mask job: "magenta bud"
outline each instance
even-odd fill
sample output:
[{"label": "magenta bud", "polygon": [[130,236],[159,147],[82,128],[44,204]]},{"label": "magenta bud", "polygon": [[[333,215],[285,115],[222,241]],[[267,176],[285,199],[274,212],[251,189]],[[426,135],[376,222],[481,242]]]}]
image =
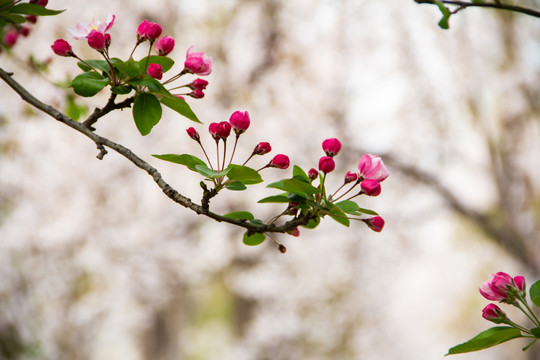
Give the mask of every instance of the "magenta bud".
[{"label": "magenta bud", "polygon": [[376,232],[381,232],[385,224],[385,222],[383,218],[379,216],[376,216],[363,221],[368,225],[368,226],[371,229]]},{"label": "magenta bud", "polygon": [[371,179],[366,179],[362,181],[360,185],[361,185],[362,193],[363,193],[369,196],[376,196],[380,195],[381,191],[381,186],[379,182],[375,180]]},{"label": "magenta bud", "polygon": [[63,56],[73,56],[74,54],[71,45],[66,41],[62,39],[57,39],[51,46],[51,48],[56,55]]},{"label": "magenta bud", "polygon": [[3,41],[6,46],[11,46],[15,45],[18,39],[19,33],[15,30],[9,30],[4,36],[4,37]]},{"label": "magenta bud", "polygon": [[493,304],[488,304],[482,311],[482,317],[487,320],[493,322],[497,324],[505,322],[507,320],[507,316],[506,315],[497,305]]},{"label": "magenta bud", "polygon": [[322,147],[325,152],[327,156],[332,157],[338,154],[341,148],[341,143],[338,139],[334,138],[323,140]]},{"label": "magenta bud", "polygon": [[195,128],[191,127],[187,129],[186,129],[188,136],[189,136],[194,140],[198,142],[200,141],[200,136],[198,132],[197,132]]},{"label": "magenta bud", "polygon": [[335,163],[332,157],[326,156],[324,156],[320,158],[319,163],[319,170],[326,174],[332,172],[335,168]]},{"label": "magenta bud", "polygon": [[203,91],[204,90],[199,89],[195,89],[190,93],[188,95],[196,99],[199,99],[204,97],[205,95]]},{"label": "magenta bud", "polygon": [[87,37],[88,45],[94,49],[98,51],[103,51],[106,45],[106,39],[104,34],[96,30],[92,30],[88,35]]},{"label": "magenta bud", "polygon": [[250,124],[250,117],[248,112],[246,111],[243,112],[239,111],[235,111],[231,116],[229,120],[229,122],[232,126],[236,134],[239,135],[245,132],[248,128]]},{"label": "magenta bud", "polygon": [[317,170],[313,168],[311,168],[308,172],[308,176],[311,181],[313,181],[318,178],[319,174]]},{"label": "magenta bud", "polygon": [[512,302],[512,296],[509,294],[514,285],[512,277],[506,273],[502,272],[498,272],[490,275],[490,279],[484,282],[479,289],[482,296],[489,300],[494,301],[508,301]]},{"label": "magenta bud", "polygon": [[194,46],[191,46],[188,50],[186,55],[186,59],[184,65],[184,71],[203,76],[204,75],[208,75],[212,72],[211,66],[212,68],[212,58],[208,56],[203,52],[194,52],[193,50]]},{"label": "magenta bud", "polygon": [[353,182],[357,180],[358,178],[358,174],[350,171],[348,172],[347,172],[345,176],[344,181],[345,184]]},{"label": "magenta bud", "polygon": [[272,150],[270,144],[267,142],[259,142],[261,143],[257,144],[253,152],[254,155],[263,155],[268,153]]},{"label": "magenta bud", "polygon": [[149,65],[148,70],[148,75],[158,80],[161,80],[163,76],[163,71],[162,66],[158,64],[153,63]]},{"label": "magenta bud", "polygon": [[275,155],[268,165],[270,167],[275,167],[281,169],[286,169],[289,167],[290,163],[288,156],[283,154],[277,154],[279,155]]},{"label": "magenta bud", "polygon": [[155,45],[155,48],[159,56],[165,56],[169,54],[173,50],[175,45],[175,41],[172,37],[168,36],[164,36],[157,41]]},{"label": "magenta bud", "polygon": [[296,237],[300,236],[300,232],[298,228],[299,227],[296,227],[292,229],[287,232],[289,234]]},{"label": "magenta bud", "polygon": [[204,91],[209,83],[209,82],[203,79],[199,78],[195,79],[189,86],[192,90],[199,89]]}]

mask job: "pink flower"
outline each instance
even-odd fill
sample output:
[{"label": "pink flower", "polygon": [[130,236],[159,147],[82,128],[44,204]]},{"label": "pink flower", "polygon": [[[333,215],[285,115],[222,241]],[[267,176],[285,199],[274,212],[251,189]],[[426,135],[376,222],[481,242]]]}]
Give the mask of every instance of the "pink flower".
[{"label": "pink flower", "polygon": [[[137,28],[137,40],[139,43],[144,41],[147,39],[153,41],[161,35],[162,31],[162,27],[158,24],[153,22],[149,22],[148,20],[144,20]],[[173,45],[174,47],[174,42]]]},{"label": "pink flower", "polygon": [[374,231],[377,232],[381,232],[385,224],[385,222],[383,218],[379,216],[376,216],[363,221]]},{"label": "pink flower", "polygon": [[165,56],[169,54],[173,50],[175,45],[175,41],[172,37],[168,36],[165,36],[161,38],[156,42],[155,48],[159,56]]},{"label": "pink flower", "polygon": [[235,111],[231,116],[229,120],[229,122],[232,126],[236,134],[239,135],[245,132],[248,128],[250,124],[250,117],[248,111],[240,112],[242,111]]},{"label": "pink flower", "polygon": [[363,193],[369,196],[376,196],[380,195],[381,191],[381,187],[380,183],[376,180],[370,179],[366,179],[362,181],[360,185],[361,185],[362,193]]},{"label": "pink flower", "polygon": [[269,143],[267,142],[259,142],[261,143],[257,144],[255,148],[254,147],[253,155],[263,155],[269,153],[272,149]]},{"label": "pink flower", "polygon": [[26,18],[27,22],[34,24],[37,22],[37,16],[35,15],[27,15]]},{"label": "pink flower", "polygon": [[198,89],[202,90],[206,89],[206,88],[209,83],[209,82],[203,79],[199,78],[195,79],[189,86],[192,90]]},{"label": "pink flower", "polygon": [[218,123],[211,123],[209,126],[209,131],[213,138],[217,141],[220,139],[226,140],[226,139],[230,134],[231,129],[231,125],[228,122],[225,121]]},{"label": "pink flower", "polygon": [[103,51],[106,46],[106,38],[104,34],[98,31],[94,30],[93,29],[87,37],[87,41],[89,46],[98,51]]},{"label": "pink flower", "polygon": [[511,276],[503,272],[498,272],[491,275],[489,280],[485,281],[479,289],[482,296],[489,300],[496,301],[507,301],[512,302],[514,297],[510,295],[511,289],[515,287]]},{"label": "pink flower", "polygon": [[67,29],[73,39],[84,40],[89,36],[92,31],[96,31],[104,34],[113,26],[115,19],[115,15],[109,14],[106,21],[98,21],[94,19],[89,24],[79,23],[77,24],[76,28]]},{"label": "pink flower", "polygon": [[522,276],[515,276],[513,279],[515,285],[522,294],[525,294],[526,290],[526,285],[525,278]]},{"label": "pink flower", "polygon": [[19,31],[19,32],[22,36],[26,37],[30,34],[31,30],[28,26],[21,26],[21,27]]},{"label": "pink flower", "polygon": [[209,126],[209,132],[216,142],[221,138],[219,136],[218,133],[219,124],[217,123],[211,123]]},{"label": "pink flower", "polygon": [[338,139],[334,138],[323,140],[322,147],[325,152],[327,156],[332,157],[338,154],[342,146],[340,141]]},{"label": "pink flower", "polygon": [[193,52],[194,46],[190,46],[188,50],[186,55],[186,59],[184,65],[184,71],[199,75],[209,75],[213,69],[211,69],[212,63],[212,58],[208,56],[203,52]]},{"label": "pink flower", "polygon": [[198,132],[197,132],[195,128],[191,127],[187,129],[186,129],[188,136],[189,136],[194,140],[198,142],[200,141],[200,136]]},{"label": "pink flower", "polygon": [[350,183],[357,180],[358,178],[358,174],[350,171],[346,173],[344,181],[345,184]]},{"label": "pink flower", "polygon": [[40,6],[44,7],[48,4],[48,0],[30,0],[29,3],[34,4],[40,5]]},{"label": "pink flower", "polygon": [[332,157],[326,156],[324,156],[320,158],[319,163],[319,170],[326,174],[327,173],[332,172],[335,168],[335,163]]},{"label": "pink flower", "polygon": [[51,48],[56,55],[63,56],[73,56],[74,54],[71,45],[66,41],[62,39],[57,39],[51,46]]},{"label": "pink flower", "polygon": [[199,99],[204,97],[205,95],[203,91],[204,90],[199,89],[195,89],[190,93],[188,95],[196,99]]},{"label": "pink flower", "polygon": [[163,75],[163,71],[162,66],[158,64],[153,63],[149,65],[148,70],[148,75],[158,80],[161,80]]},{"label": "pink flower", "polygon": [[487,320],[493,322],[497,324],[505,322],[506,319],[507,321],[507,317],[506,315],[497,305],[493,304],[488,304],[482,311],[482,317]]},{"label": "pink flower", "polygon": [[308,172],[308,176],[311,181],[313,181],[318,178],[319,174],[317,170],[313,168],[311,168]]},{"label": "pink flower", "polygon": [[3,41],[6,46],[11,46],[15,45],[18,39],[19,34],[18,33],[16,30],[9,30],[5,35]]},{"label": "pink flower", "polygon": [[298,227],[296,227],[292,229],[287,232],[289,234],[293,236],[298,237],[300,235],[300,231],[299,231]]},{"label": "pink flower", "polygon": [[147,26],[148,28],[149,21],[145,19],[138,27],[136,32],[137,36],[138,42],[142,42],[142,41],[146,40]]},{"label": "pink flower", "polygon": [[286,169],[289,167],[290,163],[288,156],[287,156],[283,154],[277,154],[279,155],[275,155],[268,165],[270,167],[275,167],[281,169]]},{"label": "pink flower", "polygon": [[381,158],[379,156],[368,154],[364,154],[361,158],[358,165],[359,170],[361,175],[366,179],[372,179],[376,180],[380,182],[384,181],[389,175],[389,173]]}]

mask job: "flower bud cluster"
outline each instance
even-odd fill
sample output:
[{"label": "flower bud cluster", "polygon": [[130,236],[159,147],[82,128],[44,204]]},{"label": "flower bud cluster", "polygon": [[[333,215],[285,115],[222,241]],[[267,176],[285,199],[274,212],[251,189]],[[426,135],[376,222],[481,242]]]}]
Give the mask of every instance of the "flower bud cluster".
[{"label": "flower bud cluster", "polygon": [[[25,18],[21,17],[22,22],[17,24],[13,23],[7,23],[4,25],[0,25],[0,54],[4,48],[9,49],[16,45],[20,38],[29,36],[32,30],[31,26],[37,22],[38,18],[36,15],[26,15]],[[44,7],[46,7],[48,3],[48,0],[30,0],[28,3]],[[8,10],[12,6],[16,5],[18,2],[11,2],[13,3],[8,5],[6,4],[3,5],[3,10]]]}]

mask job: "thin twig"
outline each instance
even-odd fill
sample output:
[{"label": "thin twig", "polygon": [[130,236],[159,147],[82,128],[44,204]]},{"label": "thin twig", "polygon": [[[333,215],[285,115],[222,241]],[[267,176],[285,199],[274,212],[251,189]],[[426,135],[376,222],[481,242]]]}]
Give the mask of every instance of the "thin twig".
[{"label": "thin twig", "polygon": [[[459,6],[460,10],[470,7],[479,7],[490,8],[509,11],[522,13],[528,15],[535,17],[540,17],[540,11],[528,8],[497,2],[492,3],[484,2],[476,3],[464,1],[456,0],[441,0],[442,3],[450,5],[454,5]],[[436,4],[436,0],[415,0],[416,3],[421,4]]]}]

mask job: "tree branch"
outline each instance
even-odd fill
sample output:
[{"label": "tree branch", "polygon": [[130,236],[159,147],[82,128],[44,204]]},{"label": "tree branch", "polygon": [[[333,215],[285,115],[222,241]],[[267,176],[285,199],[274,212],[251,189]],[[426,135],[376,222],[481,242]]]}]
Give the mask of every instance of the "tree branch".
[{"label": "tree branch", "polygon": [[97,122],[97,120],[113,110],[125,108],[130,107],[134,101],[134,97],[131,97],[119,103],[115,103],[115,100],[118,94],[112,93],[106,105],[102,108],[96,108],[92,114],[83,122],[83,125],[90,129],[90,130],[95,131],[95,128],[92,127],[93,124]]},{"label": "tree branch", "polygon": [[[24,87],[12,78],[12,74],[0,68],[0,78],[6,82],[24,101],[68,126],[88,137],[94,142],[100,151],[97,157],[101,160],[107,152],[106,147],[110,148],[123,156],[130,161],[136,166],[148,173],[165,195],[178,204],[195,212],[198,214],[202,214],[219,222],[224,222],[245,228],[251,233],[263,233],[268,232],[281,233],[285,233],[299,226],[307,224],[311,218],[308,216],[297,217],[281,225],[269,224],[255,224],[243,219],[235,219],[223,216],[210,211],[207,209],[209,198],[205,200],[206,202],[205,206],[198,205],[186,197],[181,194],[167,183],[156,169],[135,154],[129,149],[106,138],[100,136],[94,132],[87,126],[70,118],[53,107],[42,102],[29,93]],[[114,103],[114,98],[112,95],[104,109],[96,109],[89,119],[93,119],[95,114],[101,114],[101,116],[115,109],[111,107],[118,106],[126,101],[114,105],[108,105]],[[95,115],[96,120],[100,117]]]},{"label": "tree branch", "polygon": [[[524,7],[501,3],[501,2],[490,3],[484,2],[476,3],[464,1],[456,0],[441,0],[441,2],[445,4],[458,6],[461,10],[470,7],[477,7],[490,8],[509,11],[522,13],[528,15],[535,17],[540,17],[540,11]],[[436,4],[436,0],[415,0],[416,3],[421,4]]]}]

